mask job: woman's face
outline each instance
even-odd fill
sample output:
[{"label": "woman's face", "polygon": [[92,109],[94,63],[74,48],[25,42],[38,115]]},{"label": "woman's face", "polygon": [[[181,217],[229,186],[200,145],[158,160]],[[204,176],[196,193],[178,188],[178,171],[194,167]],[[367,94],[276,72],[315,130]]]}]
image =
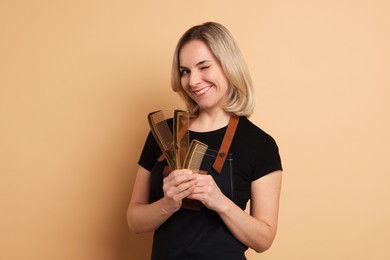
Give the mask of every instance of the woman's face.
[{"label": "woman's face", "polygon": [[181,84],[183,88],[189,96],[193,100],[198,104],[200,112],[205,111],[209,112],[216,110],[223,109],[226,103],[229,84],[228,80],[223,71],[221,66],[207,45],[203,42],[199,40],[191,40],[182,47],[179,56],[179,67],[181,78]]}]

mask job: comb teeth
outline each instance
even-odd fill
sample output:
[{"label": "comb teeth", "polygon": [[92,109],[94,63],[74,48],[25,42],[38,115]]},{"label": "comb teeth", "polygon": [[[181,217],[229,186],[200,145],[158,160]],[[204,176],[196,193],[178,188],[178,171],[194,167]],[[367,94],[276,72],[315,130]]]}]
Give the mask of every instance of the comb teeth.
[{"label": "comb teeth", "polygon": [[157,134],[158,138],[161,142],[164,147],[164,150],[168,150],[172,149],[172,141],[173,139],[172,134],[166,121],[164,115],[162,111],[159,111],[149,114],[149,120],[151,124],[152,129],[154,129],[156,134]]},{"label": "comb teeth", "polygon": [[190,169],[196,172],[198,172],[200,169],[201,164],[204,156],[208,147],[207,145],[196,140],[193,140],[191,143],[187,153],[186,159],[185,157],[183,168]]},{"label": "comb teeth", "polygon": [[165,157],[170,168],[173,170],[176,168],[173,153],[173,144],[172,146],[173,139],[172,134],[166,121],[163,113],[160,109],[160,111],[153,112],[148,115],[148,121],[152,132],[159,146]]},{"label": "comb teeth", "polygon": [[174,126],[173,138],[176,167],[178,169],[183,167],[183,163],[189,146],[189,136],[188,132],[189,124],[189,111],[175,110],[174,113],[174,122],[173,126]]},{"label": "comb teeth", "polygon": [[193,140],[189,146],[189,136],[188,132],[189,124],[189,111],[175,110],[174,121],[174,132],[173,136],[162,111],[153,112],[148,115],[148,121],[153,135],[160,148],[164,155],[171,170],[180,169],[190,169],[197,173],[199,170],[208,146],[200,141]]},{"label": "comb teeth", "polygon": [[158,129],[157,134],[158,132],[159,137],[162,141],[162,143],[164,147],[164,149],[169,151],[172,150],[173,145],[172,144],[172,134],[165,120],[155,124],[156,129]]}]

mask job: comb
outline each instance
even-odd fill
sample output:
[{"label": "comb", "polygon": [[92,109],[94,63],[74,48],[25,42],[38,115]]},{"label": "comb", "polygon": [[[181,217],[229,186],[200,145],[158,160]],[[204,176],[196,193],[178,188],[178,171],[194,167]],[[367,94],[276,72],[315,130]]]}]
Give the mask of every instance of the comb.
[{"label": "comb", "polygon": [[163,112],[160,110],[148,114],[148,120],[151,130],[151,131],[157,142],[167,161],[168,165],[172,170],[176,169],[174,155],[174,151],[172,142],[173,140],[172,134],[166,121]]},{"label": "comb", "polygon": [[194,173],[198,173],[199,172],[202,161],[208,147],[207,145],[199,141],[194,139],[191,143],[189,147],[183,164],[183,168],[187,169],[191,169]]},{"label": "comb", "polygon": [[173,132],[173,136],[174,152],[175,158],[176,168],[179,169],[183,168],[185,157],[189,147],[189,135],[188,131],[189,125],[189,112],[181,110],[175,110],[174,113]]},{"label": "comb", "polygon": [[[206,144],[202,143],[201,142],[194,139],[191,143],[187,152],[187,153],[186,157],[184,161],[183,168],[190,169],[195,173],[202,173],[202,171],[200,171],[200,167],[204,156],[208,147]],[[183,201],[182,208],[184,208],[194,210],[200,210],[202,206],[202,204],[200,201],[186,198],[184,198]]]}]

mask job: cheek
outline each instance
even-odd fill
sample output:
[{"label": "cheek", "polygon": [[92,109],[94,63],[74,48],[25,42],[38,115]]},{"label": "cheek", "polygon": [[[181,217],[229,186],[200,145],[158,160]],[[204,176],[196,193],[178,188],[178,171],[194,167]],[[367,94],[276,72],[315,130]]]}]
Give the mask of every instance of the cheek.
[{"label": "cheek", "polygon": [[182,89],[183,88],[186,92],[188,89],[188,79],[187,81],[186,77],[182,77],[180,82],[181,82]]},{"label": "cheek", "polygon": [[230,85],[228,78],[225,76],[221,77],[220,80],[221,84],[228,88]]}]

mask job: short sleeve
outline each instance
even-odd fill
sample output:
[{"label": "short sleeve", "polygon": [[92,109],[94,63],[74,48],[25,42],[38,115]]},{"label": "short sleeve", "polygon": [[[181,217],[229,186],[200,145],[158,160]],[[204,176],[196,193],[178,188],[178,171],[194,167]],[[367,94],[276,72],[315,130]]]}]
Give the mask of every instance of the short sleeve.
[{"label": "short sleeve", "polygon": [[139,159],[138,164],[144,168],[149,171],[151,171],[158,157],[160,156],[161,152],[155,139],[152,133],[150,131],[147,137],[141,154]]},{"label": "short sleeve", "polygon": [[256,154],[256,161],[255,166],[253,170],[252,177],[252,181],[256,180],[270,173],[278,170],[282,170],[282,165],[278,146],[273,138],[270,135],[266,134],[258,145],[258,149],[255,154]]},{"label": "short sleeve", "polygon": [[[145,144],[139,160],[138,164],[149,171],[151,171],[157,160],[161,155],[162,153],[160,148],[151,131],[149,131],[149,133],[145,142]],[[172,133],[173,125],[173,118],[169,118],[165,121],[167,121],[168,126]]]}]

